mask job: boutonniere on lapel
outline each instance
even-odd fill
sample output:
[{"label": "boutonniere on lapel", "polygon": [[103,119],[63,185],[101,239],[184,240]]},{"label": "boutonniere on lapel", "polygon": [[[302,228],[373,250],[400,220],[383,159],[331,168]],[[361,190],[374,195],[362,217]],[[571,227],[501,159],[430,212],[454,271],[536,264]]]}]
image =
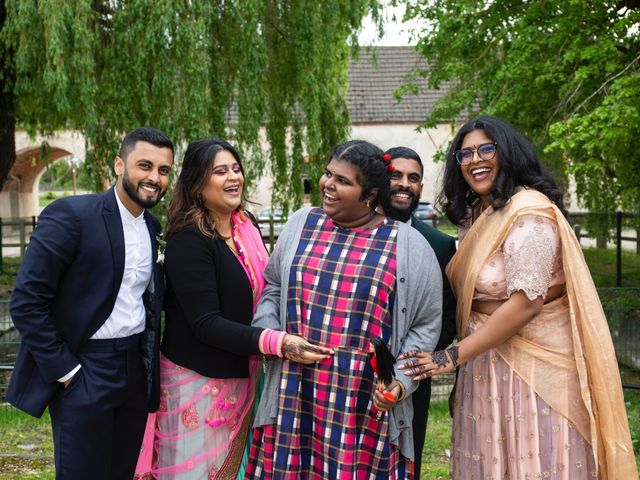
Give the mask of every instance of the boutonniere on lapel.
[{"label": "boutonniere on lapel", "polygon": [[156,235],[157,247],[157,258],[156,263],[160,264],[162,267],[164,260],[164,253],[166,246],[166,242],[162,237],[162,233]]}]

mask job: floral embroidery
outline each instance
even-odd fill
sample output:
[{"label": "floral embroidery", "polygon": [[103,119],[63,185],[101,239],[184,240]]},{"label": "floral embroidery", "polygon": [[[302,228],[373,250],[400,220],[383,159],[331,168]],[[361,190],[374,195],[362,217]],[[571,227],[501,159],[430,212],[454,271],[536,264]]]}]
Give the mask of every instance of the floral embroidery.
[{"label": "floral embroidery", "polygon": [[181,414],[182,420],[184,427],[190,430],[194,430],[198,427],[199,417],[198,413],[196,409],[195,405],[191,405],[188,409],[184,410]]},{"label": "floral embroidery", "polygon": [[530,300],[545,296],[552,276],[555,257],[557,253],[553,247],[556,242],[550,231],[549,225],[540,217],[535,216],[532,220],[522,221],[520,226],[525,232],[518,232],[517,238],[509,236],[504,245],[504,258],[507,293],[509,295],[516,291],[520,290],[524,292]]}]

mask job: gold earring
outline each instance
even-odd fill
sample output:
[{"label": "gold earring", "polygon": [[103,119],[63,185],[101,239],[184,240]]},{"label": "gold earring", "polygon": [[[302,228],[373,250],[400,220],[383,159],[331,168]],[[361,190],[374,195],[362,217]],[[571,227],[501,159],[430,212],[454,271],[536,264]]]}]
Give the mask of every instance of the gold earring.
[{"label": "gold earring", "polygon": [[365,204],[367,208],[371,208],[370,200],[367,200],[365,203]]}]

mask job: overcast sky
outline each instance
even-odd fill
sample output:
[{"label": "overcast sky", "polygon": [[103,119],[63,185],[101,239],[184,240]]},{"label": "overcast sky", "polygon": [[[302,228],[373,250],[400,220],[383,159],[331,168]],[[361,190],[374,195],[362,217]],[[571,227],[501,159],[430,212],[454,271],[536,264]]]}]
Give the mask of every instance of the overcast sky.
[{"label": "overcast sky", "polygon": [[363,28],[359,36],[359,41],[360,45],[406,46],[409,45],[415,45],[415,40],[411,40],[410,29],[415,29],[420,23],[413,21],[406,23],[402,23],[401,20],[404,14],[405,7],[403,5],[394,7],[386,6],[383,10],[383,17],[385,20],[385,35],[380,39],[376,38],[377,33],[374,25],[369,16],[363,21]]}]

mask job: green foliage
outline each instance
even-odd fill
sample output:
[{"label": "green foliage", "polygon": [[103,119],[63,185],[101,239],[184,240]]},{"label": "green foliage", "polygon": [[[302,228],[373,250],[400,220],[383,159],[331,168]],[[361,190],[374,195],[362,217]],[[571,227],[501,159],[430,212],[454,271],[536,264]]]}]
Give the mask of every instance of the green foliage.
[{"label": "green foliage", "polygon": [[[39,187],[40,191],[49,190],[61,190],[72,191],[73,187],[73,177],[72,166],[64,159],[48,164],[40,180]],[[77,189],[84,190],[90,190],[92,186],[91,179],[83,162],[77,170],[76,174],[77,178],[76,183]]]},{"label": "green foliage", "polygon": [[[494,114],[505,118],[521,129],[544,152],[546,165],[566,180],[566,174],[574,175],[579,199],[584,207],[599,211],[623,210],[635,212],[640,206],[640,35],[638,28],[640,12],[623,6],[632,3],[615,1],[541,0],[535,2],[519,0],[495,0],[491,2],[479,2],[475,0],[408,0],[407,18],[424,20],[418,47],[429,63],[429,69],[421,72],[432,88],[445,88],[449,91],[423,123],[427,127],[446,120],[455,124],[479,113]],[[413,87],[409,85],[404,90],[409,94]]]},{"label": "green foliage", "polygon": [[[17,112],[20,125],[32,132],[69,128],[81,131],[87,139],[86,167],[95,190],[101,190],[114,179],[111,167],[122,133],[141,125],[151,125],[165,131],[177,145],[211,134],[232,139],[245,157],[249,178],[261,175],[269,164],[274,178],[273,203],[296,206],[302,202],[302,175],[309,176],[315,184],[320,164],[334,145],[346,138],[349,118],[344,99],[350,50],[364,15],[377,13],[378,0],[336,0],[325,2],[302,0],[241,0],[220,2],[167,0],[159,3],[151,0],[112,1],[72,0],[63,3],[52,0],[6,0],[8,14],[0,40],[15,50]],[[267,139],[266,156],[261,144]]]},{"label": "green foliage", "polygon": [[7,293],[15,283],[15,279],[23,257],[2,257],[2,267],[0,270],[0,299],[6,296],[8,296]]}]

